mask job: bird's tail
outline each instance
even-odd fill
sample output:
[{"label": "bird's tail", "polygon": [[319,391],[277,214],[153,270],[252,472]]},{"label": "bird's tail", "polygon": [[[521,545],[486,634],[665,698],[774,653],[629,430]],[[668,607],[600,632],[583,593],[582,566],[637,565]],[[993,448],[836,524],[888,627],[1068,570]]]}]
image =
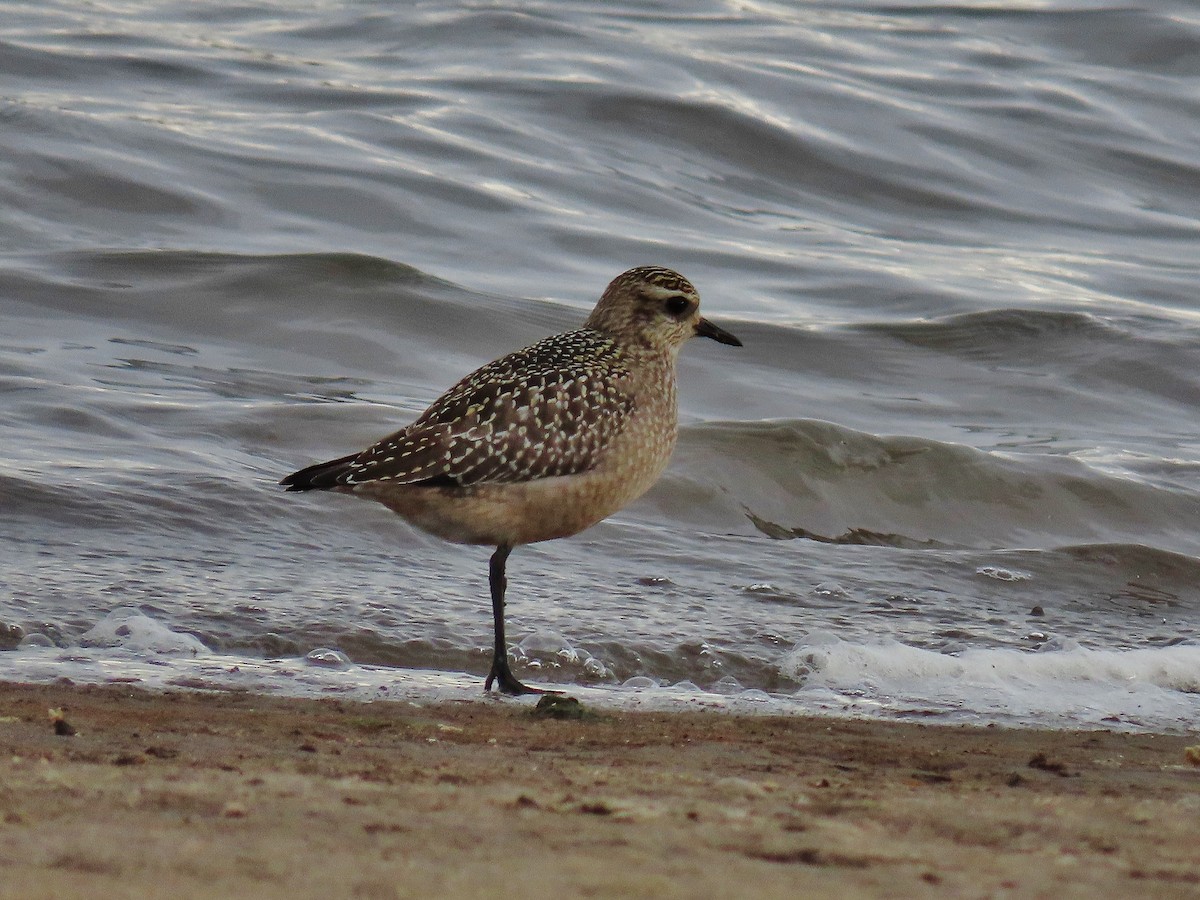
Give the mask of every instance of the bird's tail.
[{"label": "bird's tail", "polygon": [[329,489],[343,483],[341,477],[350,471],[350,463],[358,457],[356,453],[339,459],[316,464],[297,471],[279,481],[289,491],[301,491]]}]

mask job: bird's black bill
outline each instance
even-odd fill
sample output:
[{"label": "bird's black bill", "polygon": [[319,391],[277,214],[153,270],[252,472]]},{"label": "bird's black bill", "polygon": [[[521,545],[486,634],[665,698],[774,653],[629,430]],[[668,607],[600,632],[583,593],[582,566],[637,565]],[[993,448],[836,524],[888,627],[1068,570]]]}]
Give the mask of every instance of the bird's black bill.
[{"label": "bird's black bill", "polygon": [[744,345],[738,338],[704,318],[700,318],[695,327],[695,333],[700,336],[706,337],[714,340],[720,343],[740,347]]}]

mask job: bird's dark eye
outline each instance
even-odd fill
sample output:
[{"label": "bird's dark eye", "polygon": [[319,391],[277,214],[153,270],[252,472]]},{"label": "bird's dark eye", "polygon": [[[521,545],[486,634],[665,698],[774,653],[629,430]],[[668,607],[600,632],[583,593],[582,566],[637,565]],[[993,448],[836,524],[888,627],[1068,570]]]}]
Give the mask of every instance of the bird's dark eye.
[{"label": "bird's dark eye", "polygon": [[691,309],[691,303],[687,298],[681,295],[675,295],[665,300],[665,309],[670,316],[677,318],[681,317]]}]

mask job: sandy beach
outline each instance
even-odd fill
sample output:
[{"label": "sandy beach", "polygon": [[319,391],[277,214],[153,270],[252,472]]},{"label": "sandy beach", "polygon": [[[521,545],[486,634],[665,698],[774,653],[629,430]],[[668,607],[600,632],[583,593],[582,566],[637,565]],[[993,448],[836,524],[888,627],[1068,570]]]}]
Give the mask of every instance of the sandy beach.
[{"label": "sandy beach", "polygon": [[955,727],[810,718],[761,718],[714,714],[598,713],[570,719],[536,714],[532,702],[489,699],[437,706],[271,698],[238,693],[150,693],[127,686],[31,685],[0,683],[2,897],[561,897],[1036,896],[1194,896],[1200,893],[1200,770],[1188,736]]}]

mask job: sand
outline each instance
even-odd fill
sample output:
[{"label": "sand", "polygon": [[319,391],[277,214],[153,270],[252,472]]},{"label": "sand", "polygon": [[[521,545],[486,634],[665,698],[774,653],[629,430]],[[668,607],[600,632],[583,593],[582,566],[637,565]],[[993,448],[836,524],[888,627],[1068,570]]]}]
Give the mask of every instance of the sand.
[{"label": "sand", "polygon": [[[0,685],[0,896],[18,898],[125,897],[723,897],[1200,897],[1200,766],[1188,760],[1197,736],[979,728],[817,718],[767,718],[708,713],[601,713],[575,720],[534,715],[532,700],[485,699],[435,706],[273,698],[238,693],[146,692],[128,686]],[[56,730],[49,709],[65,708]]]}]

